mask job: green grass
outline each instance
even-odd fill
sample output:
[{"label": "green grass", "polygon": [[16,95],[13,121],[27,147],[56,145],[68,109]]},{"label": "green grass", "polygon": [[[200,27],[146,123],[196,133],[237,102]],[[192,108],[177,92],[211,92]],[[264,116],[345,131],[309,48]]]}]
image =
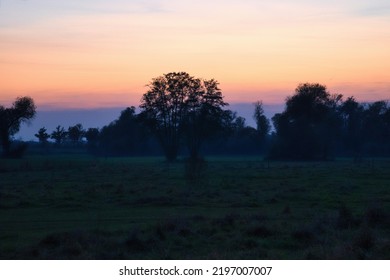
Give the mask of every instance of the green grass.
[{"label": "green grass", "polygon": [[385,159],[367,160],[357,164],[348,159],[326,162],[267,162],[255,157],[209,158],[200,172],[201,178],[189,180],[186,176],[185,162],[167,163],[161,158],[94,158],[86,156],[37,156],[19,160],[0,159],[0,258],[9,259],[222,259],[390,259],[390,161]]}]

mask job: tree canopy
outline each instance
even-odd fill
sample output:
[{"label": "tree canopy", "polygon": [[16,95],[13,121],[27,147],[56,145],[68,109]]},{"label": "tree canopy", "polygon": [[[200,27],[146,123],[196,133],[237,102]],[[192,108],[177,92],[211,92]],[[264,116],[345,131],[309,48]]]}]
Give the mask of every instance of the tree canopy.
[{"label": "tree canopy", "polygon": [[3,156],[11,156],[11,137],[19,131],[21,123],[27,122],[35,117],[36,113],[36,105],[31,97],[26,96],[24,97],[19,97],[15,100],[10,108],[6,108],[0,105],[0,142],[3,148]]},{"label": "tree canopy", "polygon": [[276,130],[277,138],[275,145],[270,154],[275,157],[297,159],[326,159],[330,157],[334,142],[341,128],[341,120],[337,112],[337,107],[342,99],[342,95],[331,95],[324,85],[307,83],[301,84],[295,89],[295,94],[287,98],[284,112],[275,115],[272,119]]},{"label": "tree canopy", "polygon": [[34,136],[38,138],[39,142],[43,145],[44,145],[49,141],[47,140],[51,137],[50,136],[47,132],[47,129],[44,127],[40,128],[39,130]]},{"label": "tree canopy", "polygon": [[78,124],[69,127],[68,130],[67,135],[70,141],[75,145],[79,144],[82,140],[85,135],[85,131],[83,128],[82,124],[78,123]]},{"label": "tree canopy", "polygon": [[164,151],[167,160],[175,160],[177,157],[181,141],[184,140],[189,150],[191,157],[198,157],[200,148],[205,139],[209,137],[219,129],[223,112],[222,107],[228,104],[223,101],[223,96],[218,86],[218,82],[212,79],[206,80],[195,78],[184,72],[172,72],[156,78],[148,85],[149,89],[143,96],[141,102],[141,118],[151,129],[158,139]]},{"label": "tree canopy", "polygon": [[137,115],[135,107],[128,107],[120,113],[120,117],[101,129],[99,137],[99,144],[102,152],[106,155],[124,156],[145,154],[146,150],[150,150],[148,145],[151,137],[146,137],[146,129],[141,125]]},{"label": "tree canopy", "polygon": [[264,144],[266,138],[270,132],[271,128],[270,122],[264,113],[263,105],[262,101],[258,101],[254,103],[255,107],[253,117],[256,123],[257,133],[258,131],[259,140],[260,144]]},{"label": "tree canopy", "polygon": [[66,132],[65,128],[59,125],[58,125],[54,131],[52,132],[50,137],[55,140],[56,145],[58,146],[62,144],[65,140],[67,136],[67,132]]}]

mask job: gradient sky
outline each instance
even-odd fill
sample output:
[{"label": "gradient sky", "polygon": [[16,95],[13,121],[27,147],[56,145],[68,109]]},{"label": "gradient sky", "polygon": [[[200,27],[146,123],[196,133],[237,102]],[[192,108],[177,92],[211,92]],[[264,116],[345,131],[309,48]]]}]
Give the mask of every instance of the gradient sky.
[{"label": "gradient sky", "polygon": [[304,82],[316,82],[325,84],[332,93],[340,93],[346,96],[354,95],[360,102],[390,98],[390,2],[386,0],[310,0],[188,0],[32,0],[0,0],[0,104],[9,104],[19,95],[29,95],[35,99],[39,109],[116,107],[132,105],[137,106],[146,89],[145,85],[154,77],[173,71],[185,71],[197,77],[214,78],[219,81],[227,102],[251,102],[259,100],[269,104],[283,103],[286,96],[291,95],[298,84]]}]

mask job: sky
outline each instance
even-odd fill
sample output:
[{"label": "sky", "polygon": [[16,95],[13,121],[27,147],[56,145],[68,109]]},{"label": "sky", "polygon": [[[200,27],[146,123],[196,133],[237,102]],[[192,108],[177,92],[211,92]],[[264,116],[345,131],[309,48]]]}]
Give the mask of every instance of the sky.
[{"label": "sky", "polygon": [[312,0],[187,0],[65,0],[0,0],[0,104],[9,104],[18,96],[30,95],[41,110],[48,110],[68,108],[102,108],[138,105],[147,85],[153,78],[169,72],[185,71],[196,77],[218,80],[226,101],[236,103],[260,100],[268,104],[282,104],[287,95],[291,95],[299,83],[314,82],[326,85],[330,92],[353,96],[362,101],[388,99],[390,95],[390,2],[386,0],[330,0],[326,1]]},{"label": "sky", "polygon": [[[293,94],[298,84],[308,82],[325,84],[330,92],[356,97],[358,101],[390,100],[390,0],[262,0],[81,0],[0,0],[0,105],[9,106],[17,96],[32,96],[40,112],[60,112],[68,110],[89,110],[88,114],[103,114],[101,109],[113,108],[116,113],[128,106],[138,106],[142,96],[147,90],[147,84],[154,78],[166,73],[184,71],[198,78],[213,79],[219,81],[225,100],[231,104],[248,104],[261,100],[265,105],[282,107],[286,97]],[[64,126],[71,125],[71,117],[58,114],[56,118],[65,122]],[[34,129],[45,124],[43,120],[52,118],[47,116],[40,122],[35,122]],[[106,123],[111,122],[112,113],[107,113]],[[249,112],[244,110],[242,114],[250,116]]]}]

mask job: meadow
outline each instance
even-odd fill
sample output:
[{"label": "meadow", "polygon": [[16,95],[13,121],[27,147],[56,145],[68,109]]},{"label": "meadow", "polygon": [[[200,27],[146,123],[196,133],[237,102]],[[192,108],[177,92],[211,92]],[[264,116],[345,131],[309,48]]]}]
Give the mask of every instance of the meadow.
[{"label": "meadow", "polygon": [[390,259],[390,159],[365,159],[359,162],[347,159],[323,162],[269,162],[257,157],[210,157],[194,170],[184,159],[171,164],[158,157],[132,158],[97,158],[85,155],[51,155],[47,156],[32,156],[17,160],[0,159],[0,259]]}]

